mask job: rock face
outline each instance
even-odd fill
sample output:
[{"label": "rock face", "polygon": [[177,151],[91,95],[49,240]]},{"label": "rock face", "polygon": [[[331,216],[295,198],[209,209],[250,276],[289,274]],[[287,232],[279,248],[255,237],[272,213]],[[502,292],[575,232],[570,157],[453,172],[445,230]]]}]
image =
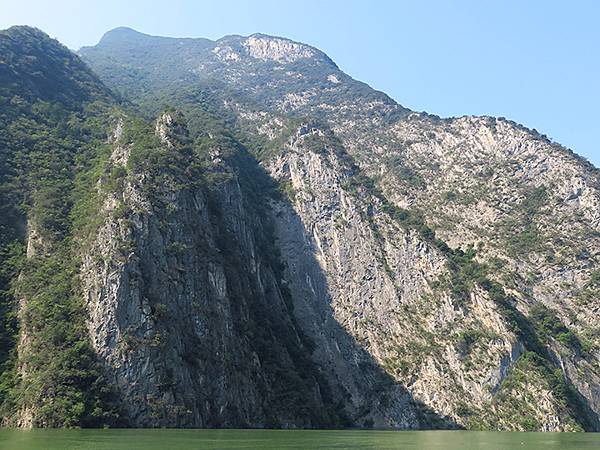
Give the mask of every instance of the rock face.
[{"label": "rock face", "polygon": [[[598,170],[568,150],[509,120],[486,117],[443,118],[409,111],[385,95],[345,75],[326,55],[311,46],[265,35],[227,36],[217,41],[152,37],[123,28],[108,33],[97,46],[80,50],[83,58],[105,82],[158,118],[152,123],[120,113],[105,121],[108,140],[94,155],[104,163],[84,176],[94,180],[87,202],[95,205],[94,219],[84,221],[92,231],[86,240],[75,224],[68,255],[79,261],[76,269],[85,333],[107,385],[116,395],[122,425],[150,427],[330,427],[453,428],[563,431],[600,429],[600,329],[598,320],[600,279],[600,180]],[[21,425],[45,426],[56,422],[38,422],[35,401],[20,408]],[[21,354],[36,332],[22,313]],[[29,227],[30,260],[40,253],[39,231]],[[21,311],[27,311],[32,297],[23,293]]]},{"label": "rock face", "polygon": [[274,38],[268,36],[254,35],[244,41],[242,45],[246,49],[247,53],[250,57],[262,60],[271,60],[288,63],[298,61],[299,59],[315,57],[315,52],[311,49],[304,45],[293,42],[286,39]]},{"label": "rock face", "polygon": [[[305,345],[286,301],[286,292],[269,255],[265,221],[247,202],[235,174],[210,191],[203,187],[191,188],[195,181],[187,176],[167,176],[159,186],[151,174],[140,173],[125,182],[122,191],[106,198],[102,211],[106,218],[97,235],[95,243],[85,257],[81,272],[90,314],[88,325],[93,345],[122,397],[128,419],[133,426],[210,427],[263,426],[316,426],[335,423],[336,416],[329,416]],[[185,153],[186,128],[180,117],[165,112],[158,120],[155,128],[161,144],[170,152]],[[128,149],[117,139],[112,159],[114,164],[126,166]],[[228,173],[233,169],[215,162],[212,170]]]}]

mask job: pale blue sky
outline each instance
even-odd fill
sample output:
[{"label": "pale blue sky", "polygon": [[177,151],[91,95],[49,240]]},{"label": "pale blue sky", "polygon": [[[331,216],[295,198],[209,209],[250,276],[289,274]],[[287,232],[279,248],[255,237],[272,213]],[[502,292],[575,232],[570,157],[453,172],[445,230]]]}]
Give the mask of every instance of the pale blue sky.
[{"label": "pale blue sky", "polygon": [[0,10],[0,29],[15,24],[27,24],[39,27],[71,48],[95,44],[106,30],[119,26],[128,26],[149,34],[176,36],[218,38],[224,35],[260,32],[287,37],[317,46],[324,51],[348,74],[386,92],[403,105],[443,116],[471,114],[505,116],[544,133],[600,165],[600,3],[593,0],[531,0],[473,1],[451,0],[375,1],[329,0],[280,1],[105,0],[99,1],[49,0],[3,0]]}]

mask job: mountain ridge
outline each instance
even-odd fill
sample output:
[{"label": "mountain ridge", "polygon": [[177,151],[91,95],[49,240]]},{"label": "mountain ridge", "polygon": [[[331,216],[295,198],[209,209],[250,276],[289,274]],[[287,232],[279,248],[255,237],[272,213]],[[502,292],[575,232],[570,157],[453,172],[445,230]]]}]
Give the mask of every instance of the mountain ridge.
[{"label": "mountain ridge", "polygon": [[[297,44],[319,52],[334,64],[337,69],[339,68],[332,58],[317,48],[311,45],[281,36],[271,35],[260,32],[256,32],[249,35],[227,35],[215,40],[202,37],[165,37],[158,35],[150,35],[125,26],[120,26],[106,32],[96,45],[84,46],[77,50],[78,54],[85,54],[87,50],[98,46],[104,37],[116,31],[125,30],[131,32],[135,35],[140,35],[146,38],[189,41],[199,40],[199,42],[206,41],[216,44],[222,41],[226,42],[231,39],[238,40],[246,40],[252,37],[262,37],[274,40],[283,40]],[[413,111],[406,108],[394,99],[392,99],[397,105],[413,113],[436,117],[447,120],[466,118],[491,118],[503,120],[507,120],[535,135],[545,136],[545,134],[538,132],[535,128],[531,128],[525,125],[503,117],[498,117],[485,114],[481,115],[468,114],[456,116],[441,117],[433,113],[425,111]],[[587,162],[595,168],[598,169],[594,164],[585,157],[577,153],[573,150],[547,137],[549,143],[559,145],[575,155],[582,160]],[[384,92],[373,88],[366,83],[360,81],[376,92]]]}]

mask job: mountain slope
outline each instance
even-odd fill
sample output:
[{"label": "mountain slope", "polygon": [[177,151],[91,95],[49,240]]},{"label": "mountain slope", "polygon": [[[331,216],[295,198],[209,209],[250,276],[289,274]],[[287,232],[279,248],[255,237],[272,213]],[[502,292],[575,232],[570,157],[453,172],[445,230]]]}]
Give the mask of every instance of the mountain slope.
[{"label": "mountain slope", "polygon": [[2,81],[0,127],[0,178],[1,232],[0,236],[2,333],[2,378],[0,394],[3,415],[8,423],[23,425],[69,426],[114,423],[116,411],[113,406],[109,387],[105,382],[85,330],[86,313],[82,298],[77,294],[75,270],[78,264],[71,243],[75,230],[82,226],[82,216],[89,213],[85,178],[94,168],[102,152],[102,126],[114,101],[111,93],[81,61],[67,49],[38,30],[26,27],[14,27],[0,33],[0,77]]},{"label": "mountain slope", "polygon": [[[155,90],[130,90],[131,98],[153,112],[166,101],[186,111],[193,135],[203,133],[203,124],[192,119],[200,103],[224,120],[243,139],[290,196],[293,209],[276,207],[280,230],[288,230],[294,221],[309,233],[302,239],[279,236],[297,310],[306,309],[307,292],[314,296],[312,303],[327,301],[337,322],[399,383],[436,412],[468,427],[511,429],[541,429],[598,428],[599,399],[598,326],[597,314],[598,203],[600,196],[597,170],[573,153],[506,119],[474,118],[441,119],[425,114],[411,113],[385,96],[343,74],[324,54],[309,46],[263,35],[225,37],[217,42],[164,39],[123,31],[109,32],[96,47],[81,49],[82,56],[114,88],[126,91],[135,83]],[[148,53],[177,44],[183,48],[203,47],[196,55],[187,50],[173,53],[168,77],[159,70],[161,63]],[[315,288],[310,263],[299,263],[305,254],[315,255],[323,277],[321,290]],[[371,192],[356,205],[346,199],[345,189]],[[332,151],[351,162],[349,167],[332,162]],[[415,247],[399,247],[407,239],[417,239]],[[300,322],[311,331],[311,313]],[[421,265],[433,259],[438,269]],[[363,225],[351,222],[358,212]]]},{"label": "mountain slope", "polygon": [[175,89],[205,83],[219,83],[219,88],[233,89],[257,106],[290,113],[315,115],[321,117],[325,115],[354,120],[359,108],[365,118],[371,115],[373,120],[390,119],[408,112],[383,93],[375,91],[365,84],[353,79],[341,71],[330,58],[316,48],[285,39],[256,34],[249,37],[228,36],[213,42],[206,39],[164,38],[150,36],[125,28],[118,28],[105,35],[96,47],[83,47],[79,53],[111,88],[128,93],[135,98],[168,88]]}]

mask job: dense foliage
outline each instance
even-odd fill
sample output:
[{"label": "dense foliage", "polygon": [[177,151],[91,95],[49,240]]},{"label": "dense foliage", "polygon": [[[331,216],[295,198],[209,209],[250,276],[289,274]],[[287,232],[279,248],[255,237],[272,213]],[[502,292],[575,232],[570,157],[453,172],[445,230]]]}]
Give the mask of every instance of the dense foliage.
[{"label": "dense foliage", "polygon": [[[85,326],[85,310],[78,284],[78,256],[73,245],[93,211],[95,174],[106,157],[105,144],[113,110],[110,94],[82,62],[64,47],[37,30],[24,27],[14,27],[0,33],[0,106],[0,192],[2,213],[0,219],[0,311],[1,369],[0,398],[4,420],[11,424],[18,419],[17,411],[30,411],[32,424],[50,426],[88,426],[115,422],[115,414],[110,405],[110,396],[89,343]],[[18,313],[21,342],[18,358],[15,353]],[[28,256],[24,257],[26,244]]]}]

